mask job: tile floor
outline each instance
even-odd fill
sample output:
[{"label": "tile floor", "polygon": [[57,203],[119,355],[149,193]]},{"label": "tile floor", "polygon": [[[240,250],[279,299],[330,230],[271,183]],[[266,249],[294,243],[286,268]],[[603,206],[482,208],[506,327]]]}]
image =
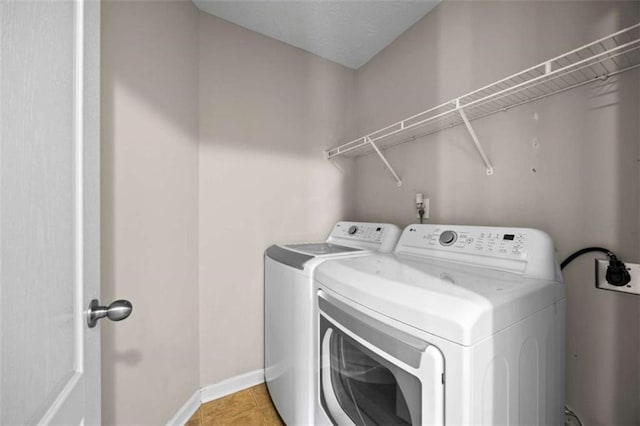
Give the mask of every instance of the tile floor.
[{"label": "tile floor", "polygon": [[235,425],[268,426],[285,426],[272,403],[265,384],[261,384],[207,403],[203,404],[187,423],[185,426]]}]

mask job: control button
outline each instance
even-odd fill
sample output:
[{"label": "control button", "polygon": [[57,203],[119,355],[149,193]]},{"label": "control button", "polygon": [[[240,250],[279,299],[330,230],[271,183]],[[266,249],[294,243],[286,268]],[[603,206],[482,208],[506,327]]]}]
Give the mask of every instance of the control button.
[{"label": "control button", "polygon": [[469,237],[470,238],[467,238],[466,242],[470,244],[471,243],[473,242],[473,238]]},{"label": "control button", "polygon": [[453,231],[449,230],[441,232],[439,240],[441,245],[445,246],[449,246],[455,242],[457,238],[457,234]]},{"label": "control button", "polygon": [[357,226],[353,225],[348,228],[348,234],[350,235],[354,235],[357,231],[358,230]]}]

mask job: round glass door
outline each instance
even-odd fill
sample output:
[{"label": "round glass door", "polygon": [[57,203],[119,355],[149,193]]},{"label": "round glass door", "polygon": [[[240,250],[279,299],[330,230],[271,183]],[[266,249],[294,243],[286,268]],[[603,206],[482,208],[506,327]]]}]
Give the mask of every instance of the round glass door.
[{"label": "round glass door", "polygon": [[333,325],[328,319],[321,315],[322,342],[321,353],[322,364],[321,369],[322,405],[335,423],[342,424],[346,420],[345,415],[356,425],[402,425],[421,424],[421,384],[418,378],[365,347]]}]

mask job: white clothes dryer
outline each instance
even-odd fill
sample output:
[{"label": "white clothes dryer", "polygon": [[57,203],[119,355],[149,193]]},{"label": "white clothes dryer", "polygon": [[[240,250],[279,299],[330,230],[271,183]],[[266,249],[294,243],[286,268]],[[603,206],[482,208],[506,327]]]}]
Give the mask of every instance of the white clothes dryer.
[{"label": "white clothes dryer", "polygon": [[317,305],[313,283],[313,275],[317,266],[330,259],[357,257],[393,251],[401,231],[396,225],[379,223],[340,222],[335,225],[326,241],[315,243],[291,244],[277,244],[267,248],[265,255],[265,379],[271,398],[281,417],[289,425],[310,425],[313,421],[315,399],[313,381],[314,367],[313,360],[317,314]]},{"label": "white clothes dryer", "polygon": [[551,240],[547,234],[534,229],[432,225],[411,225],[405,229],[393,253],[324,262],[315,272],[319,310],[315,383],[317,395],[315,421],[319,424],[540,425],[563,425],[564,389],[565,291]]}]

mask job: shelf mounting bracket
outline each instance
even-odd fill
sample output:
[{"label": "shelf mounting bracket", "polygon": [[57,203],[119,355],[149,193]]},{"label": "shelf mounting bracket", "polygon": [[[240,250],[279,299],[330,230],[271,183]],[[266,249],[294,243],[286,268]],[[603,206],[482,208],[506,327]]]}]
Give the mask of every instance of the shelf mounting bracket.
[{"label": "shelf mounting bracket", "polygon": [[456,107],[476,147],[486,167],[486,175],[493,175],[493,168],[481,145],[475,132],[463,109],[459,104],[459,98],[456,101]]},{"label": "shelf mounting bracket", "polygon": [[393,176],[397,182],[397,186],[399,187],[402,185],[402,181],[398,175],[389,163],[381,151],[369,136],[364,137],[369,144],[370,144],[381,159],[387,168]]}]

